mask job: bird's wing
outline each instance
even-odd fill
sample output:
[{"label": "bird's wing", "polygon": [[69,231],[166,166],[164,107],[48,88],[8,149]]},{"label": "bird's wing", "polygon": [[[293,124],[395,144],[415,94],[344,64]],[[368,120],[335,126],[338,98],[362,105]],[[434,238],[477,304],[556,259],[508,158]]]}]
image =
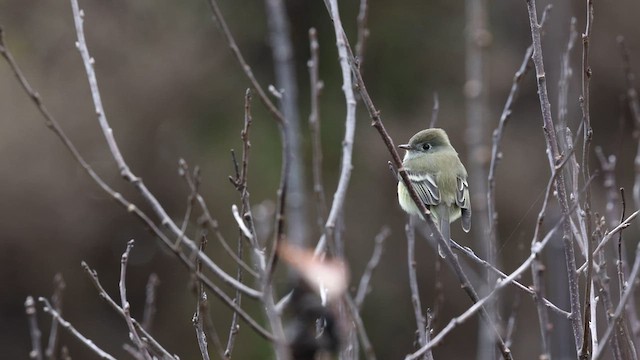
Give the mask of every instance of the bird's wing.
[{"label": "bird's wing", "polygon": [[471,222],[471,208],[470,201],[469,188],[467,180],[461,177],[457,177],[456,200],[456,204],[461,210],[461,220],[463,229],[466,233],[470,230]]},{"label": "bird's wing", "polygon": [[439,204],[441,200],[440,191],[437,186],[435,180],[431,175],[427,173],[423,173],[407,171],[408,176],[412,183],[421,201],[426,205],[430,206]]}]

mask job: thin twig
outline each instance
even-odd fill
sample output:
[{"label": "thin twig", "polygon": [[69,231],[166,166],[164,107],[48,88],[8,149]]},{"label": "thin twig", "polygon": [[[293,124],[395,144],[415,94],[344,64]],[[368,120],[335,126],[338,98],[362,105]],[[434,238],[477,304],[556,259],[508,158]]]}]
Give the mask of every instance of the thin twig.
[{"label": "thin twig", "polygon": [[[551,325],[548,312],[542,300],[545,295],[543,277],[545,267],[539,257],[539,253],[535,255],[531,269],[534,289],[535,292],[534,301],[536,305],[539,324],[541,338],[542,352],[538,359],[544,360],[550,359],[550,333]],[[536,244],[532,244],[533,247]]]},{"label": "thin twig", "polygon": [[156,311],[156,294],[160,281],[156,273],[152,273],[149,277],[147,282],[145,296],[145,305],[143,315],[142,327],[147,331],[151,331]]},{"label": "thin twig", "polygon": [[405,230],[407,241],[408,259],[407,259],[409,274],[409,281],[411,293],[411,301],[413,306],[415,319],[417,328],[417,342],[419,347],[425,346],[427,342],[426,335],[426,320],[422,312],[422,308],[418,286],[418,283],[416,271],[415,246],[415,233],[414,226],[411,216],[405,226]]},{"label": "thin twig", "polygon": [[507,346],[511,346],[514,332],[515,332],[517,314],[520,304],[520,297],[517,293],[511,308],[510,314],[506,323],[505,336],[505,342]]},{"label": "thin twig", "polygon": [[[580,100],[582,110],[584,127],[583,126],[584,134],[582,158],[582,163],[583,179],[586,181],[590,176],[589,157],[593,131],[591,126],[590,113],[590,96],[589,89],[592,72],[589,62],[589,48],[592,31],[593,13],[593,4],[592,0],[586,0],[586,19],[585,30],[582,36],[583,47],[582,62],[582,93]],[[593,267],[588,265],[585,285],[584,314],[582,343],[579,354],[580,359],[588,359],[594,349],[595,345],[594,341],[597,341],[597,335],[591,333],[592,326],[595,331],[595,323],[596,319],[591,312],[592,307],[595,309],[591,294],[593,285]],[[583,210],[584,214],[584,221],[586,232],[586,236],[583,240],[585,243],[587,251],[587,263],[592,265],[593,259],[592,246],[593,248],[591,209],[591,190],[587,187],[585,194]]]},{"label": "thin twig", "polygon": [[107,353],[99,347],[91,340],[82,335],[79,331],[63,318],[51,305],[47,299],[41,297],[38,299],[43,305],[43,310],[57,320],[61,327],[67,330],[74,337],[80,341],[93,352],[101,359],[115,360],[116,358]]},{"label": "thin twig", "polygon": [[640,272],[640,244],[638,244],[635,256],[635,260],[629,279],[629,284],[619,302],[615,312],[611,318],[611,322],[608,326],[603,336],[600,340],[600,347],[596,350],[591,358],[593,360],[599,359],[602,355],[609,339],[613,333],[617,326],[616,325],[620,318],[625,308],[626,304],[632,296],[637,280],[637,278]]},{"label": "thin twig", "polygon": [[359,66],[361,67],[364,62],[365,44],[370,34],[369,30],[367,26],[369,5],[367,0],[360,0],[360,4],[357,19],[357,37],[356,50],[355,55]]},{"label": "thin twig", "polygon": [[[623,293],[625,288],[626,279],[625,281],[624,270],[625,264],[622,255],[622,230],[621,230],[618,237],[617,252],[618,257],[617,262],[617,268],[619,287],[619,293],[621,297]],[[626,206],[625,198],[624,193],[624,188],[620,188],[621,208],[620,222],[622,222],[625,216]]]},{"label": "thin twig", "polygon": [[131,249],[134,247],[134,240],[130,240],[127,244],[127,246],[121,258],[121,265],[119,286],[121,301],[121,307],[123,310],[125,321],[129,330],[129,337],[137,347],[138,351],[145,359],[150,360],[152,359],[145,344],[141,339],[133,323],[130,313],[130,305],[127,299],[126,288],[126,270]]},{"label": "thin twig", "polygon": [[342,212],[350,179],[352,168],[352,159],[353,145],[355,133],[356,103],[353,88],[353,84],[352,75],[349,64],[349,57],[347,51],[346,39],[342,35],[342,25],[336,0],[329,0],[331,3],[330,10],[334,25],[334,29],[336,36],[336,44],[338,51],[343,83],[342,88],[345,97],[346,107],[345,132],[342,144],[342,158],[340,174],[337,186],[327,220],[325,224],[325,232],[316,246],[315,253],[320,254],[324,251],[328,241],[332,241],[339,214]]},{"label": "thin twig", "polygon": [[[507,278],[508,275],[503,272],[479,257],[468,247],[462,246],[453,240],[451,240],[453,248],[457,250],[461,253],[466,256],[471,260],[489,269],[499,275],[501,279]],[[558,314],[563,317],[569,319],[571,315],[571,313],[561,309],[546,298],[542,298],[544,305]],[[512,284],[521,290],[525,292],[531,296],[536,296],[535,291],[514,279],[512,282]]]},{"label": "thin twig", "polygon": [[37,311],[35,306],[35,302],[32,296],[27,296],[25,303],[24,303],[26,315],[27,315],[31,339],[32,345],[32,349],[29,354],[30,359],[43,360],[43,355],[41,341],[42,334],[37,321]]},{"label": "thin twig", "polygon": [[224,348],[217,331],[210,316],[209,311],[209,304],[208,297],[205,292],[203,297],[200,301],[199,316],[203,318],[204,324],[204,331],[207,338],[208,342],[213,344],[220,359],[224,359]]},{"label": "thin twig", "polygon": [[[195,194],[195,198],[197,201],[203,214],[198,223],[204,222],[214,233],[218,241],[229,256],[246,271],[254,277],[256,278],[259,276],[256,271],[252,269],[249,265],[237,256],[226,241],[219,228],[218,223],[212,216],[204,199],[201,194],[197,191],[200,180],[196,177],[197,173],[190,174],[188,163],[183,159],[179,162],[181,169],[180,174],[183,177],[191,191]],[[231,181],[235,184],[235,178]]]},{"label": "thin twig", "polygon": [[310,77],[310,104],[309,127],[311,135],[312,149],[312,161],[313,183],[317,216],[317,223],[322,232],[324,232],[324,224],[327,211],[327,207],[322,176],[322,158],[323,160],[320,126],[320,113],[319,98],[323,87],[323,83],[319,78],[319,44],[317,38],[317,32],[315,28],[309,29],[310,49],[310,58],[307,63]]},{"label": "thin twig", "polygon": [[249,229],[244,222],[244,221],[241,216],[237,207],[234,203],[231,208],[233,216],[237,223],[239,228],[244,236],[251,240],[253,240],[253,235]]},{"label": "thin twig", "polygon": [[431,321],[431,325],[432,329],[436,328],[438,324],[443,311],[442,310],[444,307],[445,301],[445,297],[443,281],[442,260],[443,260],[440,256],[436,256],[434,267],[434,294],[432,317]]},{"label": "thin twig", "polygon": [[354,301],[358,309],[360,309],[363,303],[365,298],[370,290],[370,282],[374,271],[378,265],[384,248],[384,242],[389,236],[391,232],[389,227],[383,225],[383,227],[374,239],[374,249],[361,278],[359,284]]},{"label": "thin twig", "polygon": [[[570,24],[569,36],[566,48],[562,55],[560,70],[560,77],[558,83],[558,131],[560,144],[564,144],[566,137],[565,132],[568,126],[567,124],[568,108],[568,98],[570,79],[573,75],[573,71],[571,65],[571,54],[575,45],[578,33],[576,29],[576,17],[571,17]],[[566,145],[561,147],[566,150]]]},{"label": "thin twig", "polygon": [[[199,167],[195,166],[193,173],[193,178],[196,179],[195,185],[191,190],[191,192],[187,199],[187,206],[185,210],[185,215],[184,215],[180,233],[175,243],[174,247],[178,248],[180,245],[185,235],[187,227],[191,218],[191,215],[193,208],[197,195],[200,183]],[[183,158],[179,160],[178,173],[183,177],[185,177],[184,171],[189,171]]]},{"label": "thin twig", "polygon": [[[64,290],[66,286],[64,279],[61,273],[57,273],[54,277],[54,292],[51,299],[52,304],[55,310],[60,314],[62,314],[62,310],[63,298]],[[48,360],[56,360],[56,352],[58,340],[58,324],[57,320],[53,319],[51,325],[48,342],[45,352],[45,354]]]},{"label": "thin twig", "polygon": [[351,319],[354,323],[357,331],[364,354],[366,360],[376,360],[375,352],[367,334],[365,329],[363,320],[359,314],[357,307],[354,301],[351,297],[347,291],[343,296],[343,299],[346,304],[347,312]]},{"label": "thin twig", "polygon": [[254,88],[257,92],[261,101],[276,120],[281,123],[285,122],[285,119],[283,115],[271,101],[262,87],[255,77],[251,68],[245,60],[225,20],[216,0],[209,0],[208,2],[214,15],[214,19],[219,23],[222,32],[230,48],[235,56],[243,71]]},{"label": "thin twig", "polygon": [[[198,281],[195,287],[196,289],[196,310],[192,319],[192,323],[195,329],[199,349],[203,360],[209,360],[210,358],[208,352],[207,337],[204,326],[204,316],[201,310],[205,307],[204,303],[208,300],[204,286],[201,281]],[[199,251],[204,251],[207,243],[206,235],[205,237],[203,233],[200,239]],[[197,260],[195,272],[202,272],[202,266],[201,261]],[[221,355],[223,355],[221,348],[219,350]],[[234,311],[234,317],[237,315]]]},{"label": "thin twig", "polygon": [[[633,213],[629,216],[617,226],[613,229],[606,233],[602,239],[593,251],[593,255],[598,252],[612,239],[615,234],[629,226],[631,221],[640,213],[640,210]],[[586,267],[587,262],[579,268],[579,271],[583,271]]]}]

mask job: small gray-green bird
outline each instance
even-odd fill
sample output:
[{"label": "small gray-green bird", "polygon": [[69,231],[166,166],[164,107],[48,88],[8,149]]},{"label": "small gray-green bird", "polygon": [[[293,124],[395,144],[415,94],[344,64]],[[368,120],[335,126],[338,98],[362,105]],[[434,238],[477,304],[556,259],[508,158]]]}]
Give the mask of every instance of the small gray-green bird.
[{"label": "small gray-green bird", "polygon": [[[449,243],[450,235],[449,223],[461,218],[462,227],[465,232],[470,231],[471,221],[471,208],[466,169],[460,160],[456,151],[451,144],[445,131],[438,128],[431,128],[420,131],[411,138],[408,144],[399,145],[400,149],[406,149],[403,165],[413,186],[421,200],[431,212],[431,216],[441,232],[446,242]],[[401,178],[398,184],[398,199],[403,210],[412,215],[422,215],[412,199]],[[439,249],[440,256],[444,257],[443,252]]]}]

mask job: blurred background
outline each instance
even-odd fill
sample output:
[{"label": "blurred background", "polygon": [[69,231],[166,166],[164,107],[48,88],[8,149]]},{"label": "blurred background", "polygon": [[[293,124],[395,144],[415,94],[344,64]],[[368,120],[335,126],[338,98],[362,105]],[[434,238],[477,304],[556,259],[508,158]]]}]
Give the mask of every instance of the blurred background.
[{"label": "blurred background", "polygon": [[[67,285],[64,295],[64,316],[79,330],[117,358],[125,357],[126,324],[103,303],[80,267],[82,259],[96,269],[107,292],[117,297],[120,257],[129,239],[136,239],[128,272],[128,294],[134,317],[142,317],[145,284],[151,272],[159,275],[158,310],[152,333],[168,349],[186,360],[200,357],[191,320],[195,307],[188,271],[133,217],[105,195],[76,163],[24,93],[4,61],[0,67],[0,346],[5,359],[28,358],[30,339],[23,303],[28,295],[51,297],[54,275],[61,272]],[[228,240],[234,244],[238,231],[229,208],[240,199],[227,177],[234,173],[229,149],[241,150],[244,92],[250,85],[230,51],[205,1],[83,1],[87,42],[93,56],[106,113],[128,164],[143,180],[177,222],[182,219],[190,192],[176,170],[179,158],[202,168],[202,191]],[[447,130],[464,163],[470,164],[465,105],[465,5],[463,1],[371,0],[363,72],[366,85],[397,145],[429,124],[435,92],[440,100],[439,125]],[[373,249],[373,239],[385,223],[392,231],[361,314],[379,359],[398,359],[413,350],[415,322],[410,301],[406,261],[405,216],[397,204],[395,181],[387,168],[388,154],[361,104],[358,109],[352,177],[344,210],[346,254],[355,287]],[[33,86],[87,160],[115,189],[146,210],[141,197],[120,178],[95,117],[83,65],[74,45],[76,38],[70,6],[66,2],[5,0],[0,1],[0,20],[7,44]],[[534,75],[530,73],[525,79],[503,142],[504,157],[497,171],[498,258],[506,272],[512,271],[529,253],[532,232],[549,174]],[[632,67],[639,71],[640,47],[637,19],[640,3],[627,0],[596,3],[591,53],[592,70],[591,111],[595,145],[618,156],[617,180],[627,191],[628,214],[632,209],[633,160],[636,146],[631,134],[633,126],[623,99],[626,89],[616,36],[624,35],[632,55]],[[324,86],[320,104],[324,181],[329,203],[337,185],[344,127],[345,107],[333,28],[321,1],[287,1],[299,88],[300,130],[306,189],[311,196],[311,151],[309,129],[308,28],[317,27],[320,45],[320,71]],[[487,26],[491,36],[486,53],[487,129],[479,135],[488,143],[531,37],[525,2],[490,1]],[[263,209],[273,208],[280,174],[280,142],[276,124],[256,98],[253,107],[254,119],[249,182],[252,204]],[[264,2],[239,0],[220,4],[239,46],[263,87],[275,83]],[[549,95],[556,118],[560,61],[567,42],[571,15],[577,17],[577,30],[584,30],[584,2],[562,1],[555,4],[545,29],[543,43]],[[520,297],[512,348],[516,359],[536,359],[539,346],[538,324],[532,299],[510,288],[501,293],[500,311],[503,325],[511,315],[514,301]],[[436,358],[475,359],[478,326],[476,318],[461,325],[434,352]],[[544,256],[551,275],[547,290],[550,299],[568,310],[562,248],[558,239]],[[417,241],[419,281],[424,308],[434,305],[434,251],[424,240]],[[442,270],[445,300],[436,329],[466,309],[470,302],[451,273]],[[235,354],[236,359],[272,358],[270,347],[242,323]],[[579,105],[581,41],[572,54],[573,75],[569,87],[568,121],[574,132],[581,118]],[[552,314],[555,358],[574,357],[561,340],[571,332],[566,321]],[[341,3],[342,20],[351,42],[355,46],[358,0]],[[223,304],[211,298],[218,331],[226,341],[231,314]],[[96,357],[63,331],[60,340],[77,360]],[[233,264],[212,240],[207,252],[230,273],[236,273]],[[594,210],[602,214],[606,210],[601,176],[594,183]],[[477,249],[480,240],[452,225],[454,239]],[[309,203],[309,245],[318,240],[313,203]],[[51,318],[40,311],[38,318],[46,339]],[[637,225],[624,233],[630,248],[636,244]],[[245,306],[259,315],[257,303],[246,299]],[[279,289],[286,290],[286,280],[278,280]],[[487,219],[473,217],[474,226]],[[592,171],[600,167],[593,156]],[[531,284],[528,272],[521,282]]]}]

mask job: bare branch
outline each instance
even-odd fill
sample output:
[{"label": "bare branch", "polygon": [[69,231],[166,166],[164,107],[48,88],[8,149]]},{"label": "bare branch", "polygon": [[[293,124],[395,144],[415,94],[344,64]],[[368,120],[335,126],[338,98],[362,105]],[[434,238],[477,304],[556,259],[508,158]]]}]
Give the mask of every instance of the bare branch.
[{"label": "bare branch", "polygon": [[322,161],[323,157],[322,153],[320,125],[320,113],[319,98],[323,87],[323,83],[319,78],[319,44],[317,38],[317,33],[315,28],[309,29],[310,49],[311,56],[307,63],[309,69],[310,79],[310,105],[309,126],[311,134],[312,148],[313,189],[314,189],[318,225],[323,233],[325,218],[327,215],[327,207],[322,176]]},{"label": "bare branch", "polygon": [[[92,97],[96,110],[100,126],[109,146],[110,151],[118,167],[122,177],[133,185],[140,193],[145,200],[151,207],[156,215],[160,218],[162,225],[167,227],[174,235],[179,236],[184,233],[177,226],[169,216],[159,202],[142,181],[142,180],[134,175],[126,164],[113,135],[113,131],[108,122],[103,108],[96,77],[94,69],[94,59],[90,56],[84,36],[83,25],[83,18],[84,14],[79,8],[77,0],[71,0],[74,21],[78,40],[76,44],[81,55],[91,90]],[[184,237],[183,241],[188,248],[197,254],[207,268],[211,270],[223,279],[226,283],[247,293],[253,293],[253,295],[258,295],[255,291],[240,283],[220,268],[208,257],[204,254],[197,251],[197,247],[191,239]]]},{"label": "bare branch", "polygon": [[142,326],[145,330],[150,331],[152,327],[156,311],[156,292],[159,285],[160,281],[156,273],[152,273],[149,277],[146,287],[145,306],[143,316]]},{"label": "bare branch", "polygon": [[359,12],[357,18],[357,28],[358,26],[357,36],[356,51],[355,55],[359,66],[361,67],[364,62],[365,44],[370,34],[369,30],[367,26],[368,16],[368,11],[369,7],[368,0],[360,0]]},{"label": "bare branch", "polygon": [[39,301],[43,303],[43,310],[57,320],[61,327],[68,331],[71,335],[80,341],[88,348],[93,352],[101,359],[116,360],[114,357],[104,351],[99,347],[91,340],[85,337],[76,329],[68,322],[64,320],[61,316],[50,304],[46,298],[40,297]]},{"label": "bare branch", "polygon": [[[54,292],[52,296],[51,301],[55,310],[60,314],[62,314],[63,293],[66,286],[64,279],[61,273],[57,273],[54,277]],[[56,360],[56,352],[58,340],[58,323],[55,317],[52,321],[49,335],[48,344],[45,353],[47,359],[52,360]]]},{"label": "bare branch", "polygon": [[336,45],[338,50],[343,82],[342,89],[344,93],[346,105],[345,134],[342,143],[342,158],[340,176],[328,217],[325,226],[325,232],[315,248],[316,254],[322,253],[325,249],[327,241],[333,241],[333,234],[339,214],[342,212],[350,179],[352,168],[352,159],[353,145],[355,133],[356,102],[353,90],[353,83],[351,70],[349,64],[349,56],[347,50],[346,38],[342,36],[342,25],[339,15],[338,5],[336,0],[331,0],[331,5],[330,10],[334,25],[334,29],[336,36]]},{"label": "bare branch", "polygon": [[[503,272],[479,257],[473,252],[470,248],[462,246],[453,240],[451,240],[452,246],[470,259],[471,260],[489,269],[499,275],[501,279],[507,278],[508,275]],[[544,305],[558,314],[563,317],[569,319],[572,313],[563,310],[545,298],[542,298]],[[535,291],[514,279],[512,282],[512,284],[521,290],[532,296],[536,296]]]},{"label": "bare branch", "polygon": [[43,355],[41,342],[41,338],[42,334],[37,322],[37,311],[35,306],[35,302],[32,296],[28,296],[24,304],[26,313],[28,320],[30,333],[32,344],[32,349],[29,354],[29,357],[32,359],[43,360]]},{"label": "bare branch", "polygon": [[426,327],[426,320],[422,312],[422,308],[418,286],[416,270],[415,247],[415,232],[412,218],[410,217],[408,221],[405,225],[405,230],[407,239],[408,259],[407,259],[409,274],[409,281],[411,292],[411,301],[414,309],[414,313],[417,329],[417,338],[419,347],[425,346],[427,342]]},{"label": "bare branch", "polygon": [[[535,0],[527,0],[527,6],[532,37],[533,49],[532,56],[536,72],[538,92],[543,122],[543,127],[547,148],[547,152],[550,168],[554,167],[557,160],[561,158],[555,132],[547,90],[541,42],[541,34]],[[582,323],[580,316],[580,298],[573,245],[571,239],[572,234],[571,230],[568,204],[564,176],[560,173],[556,179],[556,191],[565,222],[563,233],[563,241],[569,284],[570,303],[572,316],[571,321],[576,349],[581,347]]]},{"label": "bare branch", "polygon": [[[204,308],[207,301],[207,297],[204,286],[201,281],[198,281],[195,287],[197,300],[196,303],[196,310],[191,320],[196,332],[196,336],[200,352],[203,360],[209,360],[210,358],[208,353],[207,336],[204,327],[204,317],[201,310]],[[200,239],[199,251],[204,251],[207,243],[206,236],[202,235]],[[199,259],[196,263],[196,267],[195,271],[199,273],[202,271],[202,265]],[[221,355],[224,355],[221,348],[218,349]],[[234,311],[234,320],[236,315]]]},{"label": "bare branch", "polygon": [[356,305],[354,301],[351,297],[348,292],[344,292],[343,299],[346,304],[347,312],[351,319],[354,323],[357,331],[364,354],[366,360],[376,360],[376,358],[373,347],[366,332],[363,321],[359,313]]},{"label": "bare branch", "polygon": [[624,292],[619,302],[615,312],[611,318],[611,322],[608,326],[603,336],[600,340],[600,345],[591,358],[593,360],[598,360],[602,355],[606,347],[607,343],[617,326],[616,325],[620,318],[625,308],[626,304],[632,296],[635,285],[636,285],[638,276],[640,272],[640,244],[636,248],[635,260],[629,279],[628,286]]},{"label": "bare branch", "polygon": [[[589,89],[592,72],[589,62],[589,49],[593,18],[593,4],[592,0],[586,0],[586,21],[585,30],[582,36],[583,45],[582,64],[582,94],[580,100],[583,115],[584,131],[584,136],[582,158],[582,168],[584,181],[590,177],[589,157],[593,131],[591,126],[590,113],[590,96]],[[595,311],[595,304],[592,299],[593,275],[593,267],[589,265],[587,268],[587,273],[585,285],[585,305],[584,312],[582,344],[579,354],[580,359],[588,359],[597,344],[596,323],[595,312],[591,311],[592,307]],[[591,205],[591,192],[590,187],[586,187],[584,205],[583,207],[586,236],[582,241],[585,242],[587,251],[587,264],[593,264],[593,254],[592,249],[593,245],[592,232]]]},{"label": "bare branch", "polygon": [[131,249],[133,248],[134,240],[130,240],[127,244],[126,249],[121,258],[121,265],[119,286],[121,301],[121,307],[123,310],[125,321],[129,330],[129,337],[136,346],[139,352],[144,359],[150,360],[152,359],[145,345],[138,334],[132,320],[130,313],[130,305],[127,299],[126,290],[126,270]]},{"label": "bare branch", "polygon": [[[602,239],[598,244],[593,252],[595,254],[603,249],[603,248],[614,236],[616,234],[629,226],[632,220],[636,218],[640,212],[640,210],[637,210],[625,219],[617,226],[613,229],[606,233]],[[588,262],[583,263],[578,269],[579,273],[585,270],[587,266]]]},{"label": "bare branch", "polygon": [[360,280],[359,286],[354,299],[357,308],[360,309],[365,298],[370,290],[370,281],[374,271],[378,265],[383,251],[385,241],[391,233],[389,227],[383,225],[383,227],[374,239],[374,247],[373,252]]},{"label": "bare branch", "polygon": [[215,19],[219,22],[221,30],[229,46],[245,74],[258,94],[261,101],[273,116],[279,123],[285,123],[285,118],[271,101],[262,87],[255,77],[250,66],[248,65],[240,51],[221,11],[216,0],[208,0],[209,4],[212,10]]}]

